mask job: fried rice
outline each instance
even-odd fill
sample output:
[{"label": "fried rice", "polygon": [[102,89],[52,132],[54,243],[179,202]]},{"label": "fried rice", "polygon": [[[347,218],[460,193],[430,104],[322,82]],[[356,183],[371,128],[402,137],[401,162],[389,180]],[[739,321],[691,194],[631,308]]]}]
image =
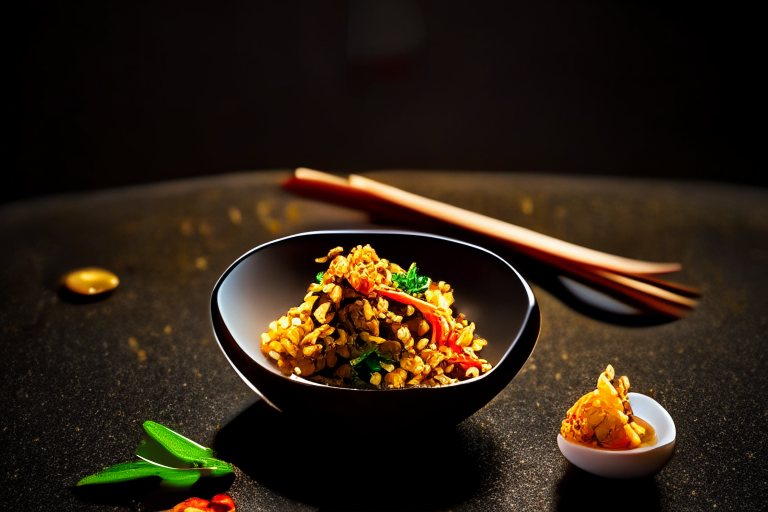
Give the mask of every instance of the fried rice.
[{"label": "fried rice", "polygon": [[414,264],[407,270],[386,259],[380,258],[370,245],[357,245],[345,255],[342,247],[333,248],[325,256],[316,259],[317,264],[330,262],[327,269],[317,275],[317,282],[310,284],[303,303],[269,324],[268,330],[261,335],[261,348],[266,357],[286,375],[292,374],[328,385],[366,389],[392,389],[421,386],[444,386],[477,377],[491,369],[492,365],[477,355],[488,342],[475,334],[475,326],[461,314],[455,314],[454,291],[448,283],[420,276]]}]

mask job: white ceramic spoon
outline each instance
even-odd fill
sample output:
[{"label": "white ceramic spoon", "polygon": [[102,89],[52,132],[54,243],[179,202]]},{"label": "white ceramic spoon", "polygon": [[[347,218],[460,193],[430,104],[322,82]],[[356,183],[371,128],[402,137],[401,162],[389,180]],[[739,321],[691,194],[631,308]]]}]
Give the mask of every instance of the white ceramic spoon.
[{"label": "white ceramic spoon", "polygon": [[653,475],[662,469],[672,456],[676,438],[676,428],[671,416],[660,404],[648,396],[636,393],[629,393],[628,395],[634,415],[648,422],[656,430],[657,442],[652,446],[642,447],[629,450],[609,450],[594,448],[568,441],[559,434],[557,439],[559,449],[566,459],[581,469],[602,477],[621,479],[628,479],[646,477]]}]

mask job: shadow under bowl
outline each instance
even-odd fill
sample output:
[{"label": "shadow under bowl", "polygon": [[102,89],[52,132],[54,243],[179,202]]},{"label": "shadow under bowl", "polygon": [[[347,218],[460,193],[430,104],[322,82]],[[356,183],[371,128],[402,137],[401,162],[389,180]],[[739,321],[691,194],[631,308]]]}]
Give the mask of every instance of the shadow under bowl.
[{"label": "shadow under bowl", "polygon": [[[457,424],[487,404],[513,379],[534,349],[540,330],[540,312],[532,290],[516,270],[500,257],[478,246],[433,235],[400,231],[325,231],[304,233],[276,240],[252,249],[237,260],[223,273],[212,291],[211,316],[214,333],[222,350],[234,369],[250,388],[276,409],[305,421],[315,421],[319,424],[365,425],[367,430],[388,428],[395,425],[418,427]],[[327,265],[313,261],[339,245],[347,252],[355,246],[370,244],[379,256],[406,268],[415,260],[422,274],[450,283],[455,291],[454,313],[456,308],[477,326],[475,333],[489,341],[480,354],[492,364],[492,369],[478,377],[445,387],[366,390],[326,386],[292,375],[286,376],[260,352],[260,337],[270,323],[301,303],[317,273],[327,269]]]}]

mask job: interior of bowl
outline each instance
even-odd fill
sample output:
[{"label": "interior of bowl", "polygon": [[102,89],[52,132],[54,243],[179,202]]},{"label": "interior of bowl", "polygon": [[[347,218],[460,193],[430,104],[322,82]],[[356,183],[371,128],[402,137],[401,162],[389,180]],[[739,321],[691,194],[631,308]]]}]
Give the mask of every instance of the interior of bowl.
[{"label": "interior of bowl", "polygon": [[676,435],[676,428],[672,419],[668,412],[657,402],[648,396],[633,392],[628,394],[633,412],[636,416],[646,421],[654,427],[658,439],[656,445],[652,448],[665,445],[675,441]]},{"label": "interior of bowl", "polygon": [[268,324],[285,314],[289,308],[300,305],[317,273],[328,269],[328,263],[318,264],[314,259],[326,255],[330,249],[340,246],[347,252],[355,246],[370,244],[381,258],[385,258],[406,268],[415,261],[420,272],[436,281],[445,281],[453,287],[455,300],[454,313],[464,313],[467,319],[476,324],[476,334],[488,340],[488,344],[479,354],[495,367],[506,358],[523,330],[535,306],[533,293],[523,278],[505,261],[491,252],[473,245],[432,235],[406,232],[374,231],[336,231],[304,233],[274,241],[256,248],[239,258],[223,275],[214,289],[212,301],[233,339],[248,356],[269,371],[278,374],[279,370],[267,360],[260,350],[260,335],[268,329]]}]

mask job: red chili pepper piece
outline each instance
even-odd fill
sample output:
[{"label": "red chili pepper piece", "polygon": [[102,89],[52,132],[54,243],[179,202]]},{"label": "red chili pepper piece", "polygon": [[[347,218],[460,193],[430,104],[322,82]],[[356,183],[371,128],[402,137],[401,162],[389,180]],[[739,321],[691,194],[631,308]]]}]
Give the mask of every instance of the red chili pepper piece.
[{"label": "red chili pepper piece", "polygon": [[444,345],[448,327],[447,323],[442,315],[437,313],[437,307],[425,301],[416,298],[403,292],[385,289],[380,289],[376,291],[381,295],[404,304],[413,306],[421,312],[432,327],[432,343],[436,345]]},{"label": "red chili pepper piece", "polygon": [[386,289],[378,289],[377,293],[384,296],[405,304],[410,304],[423,313],[423,314],[432,313],[437,309],[434,305],[403,292]]},{"label": "red chili pepper piece", "polygon": [[446,336],[447,324],[443,317],[436,314],[425,314],[425,317],[432,327],[433,331],[432,339],[432,343],[438,345],[444,345]]},{"label": "red chili pepper piece", "polygon": [[447,345],[452,349],[454,353],[458,354],[462,354],[462,349],[457,343],[458,338],[458,334],[453,330],[447,337]]},{"label": "red chili pepper piece", "polygon": [[171,512],[235,512],[235,506],[234,502],[228,495],[222,494],[218,494],[210,501],[196,497],[190,498],[176,505]]},{"label": "red chili pepper piece", "polygon": [[214,504],[229,507],[225,509],[220,509],[224,512],[235,512],[235,504],[231,497],[225,494],[219,494],[214,496],[211,501],[213,505]]},{"label": "red chili pepper piece", "polygon": [[172,510],[172,512],[188,512],[205,511],[208,506],[210,502],[207,500],[195,497],[186,500],[176,505]]},{"label": "red chili pepper piece", "polygon": [[454,364],[458,363],[466,370],[470,367],[475,367],[480,369],[483,363],[477,360],[472,359],[465,354],[460,354],[447,360],[449,363]]},{"label": "red chili pepper piece", "polygon": [[212,503],[203,511],[208,512],[232,512],[234,509],[227,504],[221,503]]}]

